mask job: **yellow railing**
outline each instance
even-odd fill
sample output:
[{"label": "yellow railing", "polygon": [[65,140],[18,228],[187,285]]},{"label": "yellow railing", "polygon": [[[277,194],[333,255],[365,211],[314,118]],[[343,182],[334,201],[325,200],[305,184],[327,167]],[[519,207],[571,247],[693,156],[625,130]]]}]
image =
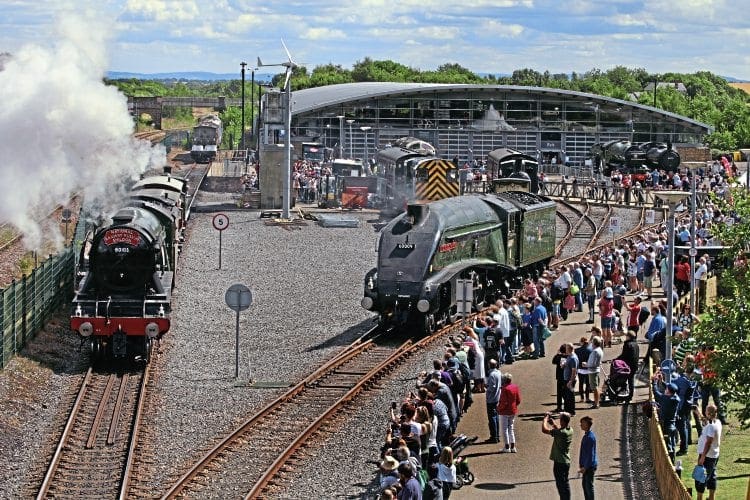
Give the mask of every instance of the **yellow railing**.
[{"label": "yellow railing", "polygon": [[[692,498],[691,494],[687,491],[680,478],[677,474],[669,456],[656,409],[652,407],[652,413],[649,420],[650,442],[652,459],[657,483],[661,498],[673,500],[688,500]],[[653,389],[649,381],[649,397],[650,401],[654,401]],[[653,374],[653,364],[649,359],[649,374]],[[683,473],[690,474],[692,469],[688,466],[688,470],[683,470]]]}]

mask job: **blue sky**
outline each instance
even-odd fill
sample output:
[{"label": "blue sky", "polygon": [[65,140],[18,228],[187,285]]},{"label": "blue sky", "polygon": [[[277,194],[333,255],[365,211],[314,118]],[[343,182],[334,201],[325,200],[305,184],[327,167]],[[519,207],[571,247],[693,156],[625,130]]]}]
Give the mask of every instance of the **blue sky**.
[{"label": "blue sky", "polygon": [[[80,43],[104,44],[105,70],[147,73],[183,71],[238,72],[241,60],[254,65],[258,55],[266,62],[281,62],[285,57],[280,41],[282,37],[295,59],[309,68],[330,62],[348,68],[366,57],[392,60],[427,71],[445,63],[457,63],[475,72],[500,74],[527,67],[552,73],[606,69],[619,65],[644,68],[650,72],[706,70],[750,81],[750,0],[497,0],[293,0],[289,1],[211,0],[33,0],[1,0],[0,5],[0,52],[14,53],[30,43],[45,48],[58,43],[60,15],[71,10],[84,17],[75,31]],[[85,40],[91,30],[103,32],[103,37]]]}]

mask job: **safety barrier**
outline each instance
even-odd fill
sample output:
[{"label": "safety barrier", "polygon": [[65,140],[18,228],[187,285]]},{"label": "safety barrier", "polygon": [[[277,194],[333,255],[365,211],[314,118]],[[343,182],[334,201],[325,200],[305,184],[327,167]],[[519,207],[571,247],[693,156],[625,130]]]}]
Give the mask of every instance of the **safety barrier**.
[{"label": "safety barrier", "polygon": [[36,334],[51,317],[62,305],[71,301],[74,288],[74,274],[85,238],[86,225],[79,214],[74,232],[71,246],[66,247],[56,255],[51,255],[31,273],[0,291],[0,369],[4,369],[8,363]]},{"label": "safety barrier", "polygon": [[[561,198],[572,202],[584,201],[631,206],[662,207],[663,203],[658,197],[659,191],[648,188],[637,188],[633,187],[627,188],[612,186],[605,182],[587,181],[568,182],[545,180],[540,187],[540,194],[556,198]],[[702,207],[709,199],[709,194],[700,192],[696,193],[697,199],[696,207]],[[690,194],[686,192],[686,196]]]},{"label": "safety barrier", "polygon": [[51,256],[31,273],[0,291],[0,330],[2,334],[2,342],[0,342],[0,368],[4,368],[11,359],[31,340],[53,313],[65,302],[70,301],[73,288],[73,274],[75,253],[72,247],[67,248],[55,256]]},{"label": "safety barrier", "polygon": [[[693,498],[683,484],[674,467],[669,456],[665,441],[658,418],[658,414],[654,405],[651,405],[651,415],[649,421],[649,429],[651,454],[657,483],[661,498],[677,500],[688,500]],[[653,389],[649,381],[649,400],[654,401]],[[649,374],[653,374],[653,363],[649,358]]]}]

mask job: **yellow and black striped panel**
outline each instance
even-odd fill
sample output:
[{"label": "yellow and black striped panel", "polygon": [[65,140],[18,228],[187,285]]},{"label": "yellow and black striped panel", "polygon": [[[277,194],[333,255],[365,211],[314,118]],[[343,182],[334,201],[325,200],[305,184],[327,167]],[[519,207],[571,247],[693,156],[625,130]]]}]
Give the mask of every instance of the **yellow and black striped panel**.
[{"label": "yellow and black striped panel", "polygon": [[416,174],[415,191],[415,198],[420,201],[433,201],[460,195],[459,194],[458,172],[455,166],[451,161],[442,159],[429,159],[419,164],[418,169],[425,169],[427,176],[421,171],[422,175]]}]

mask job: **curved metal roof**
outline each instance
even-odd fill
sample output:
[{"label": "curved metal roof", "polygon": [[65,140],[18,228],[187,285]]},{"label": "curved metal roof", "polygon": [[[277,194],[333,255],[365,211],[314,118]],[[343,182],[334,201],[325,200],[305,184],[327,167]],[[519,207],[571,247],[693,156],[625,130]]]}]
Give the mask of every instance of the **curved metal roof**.
[{"label": "curved metal roof", "polygon": [[649,106],[619,99],[575,91],[541,87],[501,85],[455,84],[380,82],[362,82],[331,85],[305,89],[292,92],[293,114],[300,114],[352,101],[359,101],[385,97],[395,98],[435,92],[485,91],[508,92],[524,92],[540,96],[550,96],[590,101],[595,104],[610,104],[629,107],[657,114],[666,119],[687,123],[706,129],[708,134],[713,131],[713,127],[686,117]]}]

